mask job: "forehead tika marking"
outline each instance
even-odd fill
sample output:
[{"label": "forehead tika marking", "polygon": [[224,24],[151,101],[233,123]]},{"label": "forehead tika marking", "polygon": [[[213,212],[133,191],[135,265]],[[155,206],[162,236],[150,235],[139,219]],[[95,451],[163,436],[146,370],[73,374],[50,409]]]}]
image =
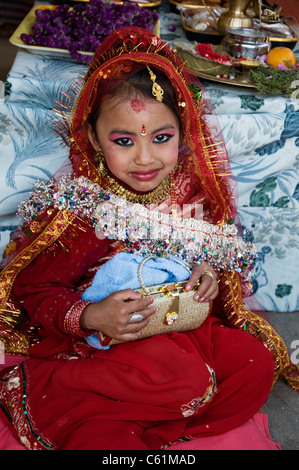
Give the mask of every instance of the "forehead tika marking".
[{"label": "forehead tika marking", "polygon": [[136,99],[131,100],[130,105],[131,103],[131,108],[137,113],[142,112],[140,111],[145,110],[145,102],[142,100],[138,98],[134,98]]}]

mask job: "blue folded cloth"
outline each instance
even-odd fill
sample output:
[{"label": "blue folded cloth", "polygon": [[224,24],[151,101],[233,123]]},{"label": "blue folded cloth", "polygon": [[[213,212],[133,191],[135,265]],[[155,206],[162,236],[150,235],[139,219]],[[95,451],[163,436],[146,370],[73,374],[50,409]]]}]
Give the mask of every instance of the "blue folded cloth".
[{"label": "blue folded cloth", "polygon": [[[119,253],[110,260],[105,263],[97,272],[90,287],[86,289],[82,296],[83,299],[91,301],[99,301],[111,294],[111,293],[129,288],[136,289],[141,287],[138,275],[138,269],[140,264],[144,258],[139,255],[134,255],[127,253]],[[145,286],[150,286],[170,282],[176,282],[187,280],[190,275],[188,270],[184,266],[174,261],[175,257],[167,258],[158,257],[146,261],[142,268],[142,278]],[[99,349],[109,349],[109,346],[102,346],[96,334],[84,338],[90,346]]]},{"label": "blue folded cloth", "polygon": [[[129,288],[136,289],[141,287],[138,277],[138,269],[140,264],[144,258],[139,255],[134,255],[127,253],[119,253],[103,265],[97,272],[90,287],[83,293],[82,298],[91,301],[99,301],[106,297],[110,294],[117,291]],[[145,286],[149,286],[169,282],[182,281],[187,279],[190,275],[185,267],[174,261],[175,258],[170,259],[161,257],[157,257],[148,261],[143,265],[142,272],[142,278]]]}]

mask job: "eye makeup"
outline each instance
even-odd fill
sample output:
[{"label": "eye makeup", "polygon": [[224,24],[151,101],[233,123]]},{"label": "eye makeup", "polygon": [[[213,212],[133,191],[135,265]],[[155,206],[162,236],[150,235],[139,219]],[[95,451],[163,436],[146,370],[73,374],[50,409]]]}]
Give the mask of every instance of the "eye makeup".
[{"label": "eye makeup", "polygon": [[153,133],[152,136],[154,138],[159,135],[166,135],[166,134],[170,136],[174,136],[176,134],[176,130],[172,128],[166,128],[161,130],[160,130]]},{"label": "eye makeup", "polygon": [[162,143],[167,142],[173,137],[176,135],[176,130],[172,128],[167,128],[162,130],[161,130],[152,134],[151,138],[154,143]]},{"label": "eye makeup", "polygon": [[[138,139],[137,135],[133,132],[122,129],[113,129],[109,135],[109,140],[112,142],[123,139],[130,140],[134,143]],[[158,136],[162,136],[170,138],[176,134],[176,129],[172,126],[166,126],[155,130],[151,133],[150,138],[153,142]],[[147,136],[148,134],[147,130],[144,123],[142,123],[141,128],[139,135],[143,137]]]},{"label": "eye makeup", "polygon": [[137,141],[136,140],[136,135],[133,133],[126,130],[121,130],[123,129],[115,130],[117,129],[114,130],[108,135],[109,141],[114,142],[118,140],[125,139],[130,140],[133,142]]}]

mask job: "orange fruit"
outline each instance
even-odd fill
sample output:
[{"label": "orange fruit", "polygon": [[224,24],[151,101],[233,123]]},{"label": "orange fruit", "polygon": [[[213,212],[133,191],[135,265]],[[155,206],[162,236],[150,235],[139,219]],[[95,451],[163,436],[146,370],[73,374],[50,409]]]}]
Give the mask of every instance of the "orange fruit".
[{"label": "orange fruit", "polygon": [[277,69],[278,65],[284,65],[290,68],[296,64],[296,57],[294,53],[290,48],[284,47],[276,47],[272,49],[271,49],[268,54],[268,61],[267,63],[273,67],[275,69]]}]

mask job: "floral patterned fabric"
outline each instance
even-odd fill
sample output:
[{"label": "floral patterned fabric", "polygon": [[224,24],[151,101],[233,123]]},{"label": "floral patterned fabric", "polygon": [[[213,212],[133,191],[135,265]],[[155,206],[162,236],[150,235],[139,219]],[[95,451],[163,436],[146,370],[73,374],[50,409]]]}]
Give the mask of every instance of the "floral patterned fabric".
[{"label": "floral patterned fabric", "polygon": [[255,92],[235,87],[207,84],[207,89],[212,99],[222,127],[224,139],[226,143],[233,173],[238,182],[238,210],[243,227],[247,230],[247,236],[254,241],[260,260],[254,280],[254,291],[258,300],[264,309],[270,311],[298,311],[298,286],[299,282],[297,265],[298,253],[299,187],[299,101],[270,96],[257,96]]},{"label": "floral patterned fabric", "polygon": [[[277,96],[259,96],[254,89],[209,82],[204,82],[205,87],[212,100],[220,121],[233,172],[238,184],[238,209],[242,225],[246,231],[246,236],[254,240],[260,259],[254,278],[254,291],[263,310],[284,312],[299,310],[298,289],[299,281],[297,264],[298,252],[299,188],[298,170],[299,164],[299,100],[287,99]],[[53,128],[55,123],[52,109],[69,82],[87,68],[69,59],[31,54],[20,49],[5,84],[6,100],[0,104],[0,149],[1,163],[0,186],[0,253],[4,251],[11,232],[20,222],[15,213],[20,202],[29,196],[33,184],[37,179],[48,180],[67,160],[67,150],[54,134]],[[177,14],[167,12],[162,4],[160,12],[162,38],[170,42],[174,39],[184,37]]]}]

